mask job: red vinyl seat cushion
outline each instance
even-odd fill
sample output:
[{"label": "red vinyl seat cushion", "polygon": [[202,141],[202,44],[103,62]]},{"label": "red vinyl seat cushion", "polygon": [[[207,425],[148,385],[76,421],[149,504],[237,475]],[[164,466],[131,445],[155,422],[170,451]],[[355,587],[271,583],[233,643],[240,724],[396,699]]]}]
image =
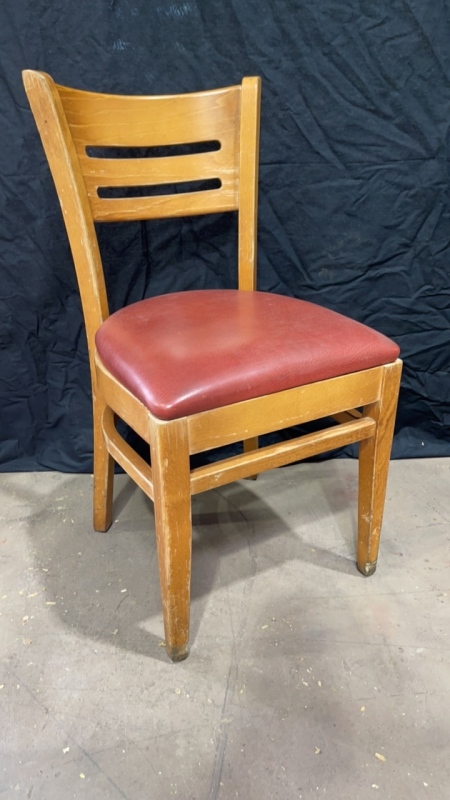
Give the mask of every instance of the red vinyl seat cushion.
[{"label": "red vinyl seat cushion", "polygon": [[399,347],[387,337],[362,324],[316,304],[270,293],[229,290],[203,290],[169,294],[137,302],[114,313],[102,324],[96,335],[97,352],[104,367],[158,418],[169,420],[268,394],[393,362],[399,354]]}]

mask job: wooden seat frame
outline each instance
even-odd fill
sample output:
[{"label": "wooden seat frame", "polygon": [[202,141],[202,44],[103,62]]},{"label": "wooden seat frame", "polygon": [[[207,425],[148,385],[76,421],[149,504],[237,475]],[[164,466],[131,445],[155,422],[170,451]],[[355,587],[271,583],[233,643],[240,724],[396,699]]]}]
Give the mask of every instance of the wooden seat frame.
[{"label": "wooden seat frame", "polygon": [[[154,502],[155,520],[166,647],[171,660],[181,660],[188,655],[191,560],[191,495],[354,442],[360,442],[357,565],[362,575],[372,575],[376,567],[401,369],[400,361],[168,421],[158,419],[106,370],[95,350],[95,333],[109,314],[104,276],[94,223],[238,211],[238,286],[241,291],[256,290],[256,249],[260,90],[259,78],[244,78],[241,85],[213,91],[181,95],[140,97],[97,94],[57,86],[47,74],[28,70],[23,73],[25,87],[56,186],[76,268],[86,326],[92,378],[94,430],[94,528],[106,532],[112,521],[114,459]],[[146,158],[105,158],[90,154],[89,148],[136,148],[220,141],[220,150]],[[101,197],[101,188],[161,185],[219,178],[220,188],[144,197]],[[258,450],[258,435],[332,416],[337,425]],[[243,454],[190,470],[190,455],[243,440]],[[144,462],[116,431],[116,414],[129,425],[150,445],[151,466]]]}]

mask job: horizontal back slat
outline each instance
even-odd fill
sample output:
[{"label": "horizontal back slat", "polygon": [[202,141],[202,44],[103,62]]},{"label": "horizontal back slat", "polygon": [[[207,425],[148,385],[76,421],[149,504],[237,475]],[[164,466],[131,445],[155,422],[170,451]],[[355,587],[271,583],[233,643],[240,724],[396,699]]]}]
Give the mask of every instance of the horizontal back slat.
[{"label": "horizontal back slat", "polygon": [[232,184],[235,180],[235,170],[229,169],[227,160],[222,151],[210,153],[159,158],[147,158],[109,159],[81,157],[80,161],[87,185],[94,187],[139,186],[175,183],[181,181],[205,180],[218,177],[223,183]]},{"label": "horizontal back slat", "polygon": [[235,193],[226,192],[222,189],[213,189],[213,190],[147,197],[94,199],[92,203],[93,215],[97,222],[101,222],[152,219],[223,212],[237,210]]},{"label": "horizontal back slat", "polygon": [[92,93],[57,86],[75,143],[79,142],[86,146],[148,147],[166,144],[185,144],[194,141],[205,141],[226,139],[233,134],[231,122],[239,114],[240,86],[190,94],[166,96],[121,96]]}]

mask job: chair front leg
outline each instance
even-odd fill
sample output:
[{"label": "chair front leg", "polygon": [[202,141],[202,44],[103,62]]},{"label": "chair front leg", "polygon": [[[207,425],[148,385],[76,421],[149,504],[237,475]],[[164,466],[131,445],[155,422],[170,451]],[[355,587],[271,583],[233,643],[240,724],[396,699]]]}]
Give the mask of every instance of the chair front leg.
[{"label": "chair front leg", "polygon": [[190,606],[191,550],[192,531],[189,454],[187,425],[185,419],[163,422],[152,419],[150,426],[150,439],[151,459],[154,493],[154,506],[159,568],[165,635],[166,650],[172,661],[180,661],[188,656]]},{"label": "chair front leg", "polygon": [[361,442],[359,448],[358,530],[357,567],[364,576],[371,576],[376,570],[391,450],[402,364],[400,360],[383,368],[381,392],[379,401],[364,408],[363,415],[372,417],[377,423],[375,435]]},{"label": "chair front leg", "polygon": [[111,525],[112,521],[113,496],[114,462],[108,451],[103,433],[103,413],[114,413],[105,404],[103,400],[93,387],[93,415],[94,457],[93,518],[93,524],[96,531],[107,531]]}]

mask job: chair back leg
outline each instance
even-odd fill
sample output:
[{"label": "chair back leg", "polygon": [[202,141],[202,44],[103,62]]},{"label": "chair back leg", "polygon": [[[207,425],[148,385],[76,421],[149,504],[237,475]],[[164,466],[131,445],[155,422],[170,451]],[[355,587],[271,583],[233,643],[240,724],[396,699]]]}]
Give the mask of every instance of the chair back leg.
[{"label": "chair back leg", "polygon": [[113,497],[114,461],[108,451],[103,433],[103,417],[105,413],[112,415],[113,413],[105,404],[99,395],[93,390],[94,454],[94,487],[93,491],[94,527],[96,531],[107,531],[112,523]]}]

